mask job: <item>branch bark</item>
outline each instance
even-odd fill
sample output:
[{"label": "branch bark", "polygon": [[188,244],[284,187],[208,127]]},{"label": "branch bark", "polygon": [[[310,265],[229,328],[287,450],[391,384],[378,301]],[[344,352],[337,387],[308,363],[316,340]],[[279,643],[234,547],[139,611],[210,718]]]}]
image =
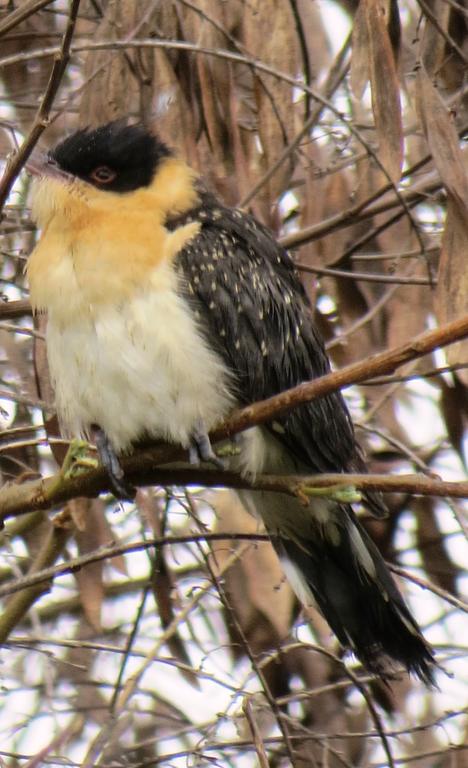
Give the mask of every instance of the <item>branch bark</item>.
[{"label": "branch bark", "polygon": [[80,0],[72,0],[66,27],[61,46],[54,56],[54,61],[47,87],[43,96],[31,129],[28,135],[17,152],[8,163],[4,174],[0,182],[0,211],[2,210],[15,181],[49,122],[49,114],[69,62],[71,45],[80,3]]},{"label": "branch bark", "polygon": [[[358,488],[371,488],[394,491],[401,490],[423,494],[466,497],[468,483],[451,483],[415,476],[343,476],[293,477],[259,476],[254,483],[233,473],[181,468],[161,468],[162,465],[183,460],[185,455],[179,446],[160,444],[150,448],[137,449],[133,455],[123,458],[122,463],[129,480],[137,485],[164,484],[177,484],[219,486],[273,490],[300,495],[308,485],[316,488],[351,484]],[[293,388],[272,397],[236,411],[211,433],[214,444],[253,426],[263,424],[286,413],[299,405],[379,375],[393,373],[400,365],[468,336],[468,315],[439,328],[422,334],[412,341]],[[48,509],[78,496],[94,497],[110,488],[105,470],[97,469],[75,477],[67,478],[60,474],[47,478],[18,485],[5,485],[0,491],[0,521],[38,509]]]},{"label": "branch bark", "polygon": [[46,579],[41,578],[34,580],[34,574],[41,573],[60,556],[71,531],[69,527],[58,525],[52,525],[49,535],[34,561],[28,574],[25,578],[32,580],[22,590],[12,590],[15,594],[6,604],[0,617],[0,644],[5,642],[11,630],[18,624],[29,609],[40,596],[51,587]]},{"label": "branch bark", "polygon": [[0,37],[6,35],[9,31],[35,13],[53,2],[53,0],[28,0],[22,3],[22,6],[8,14],[0,23]]},{"label": "branch bark", "polygon": [[[0,587],[0,599],[27,589],[36,591],[45,583],[50,583],[55,577],[77,572],[86,565],[138,551],[145,551],[154,547],[167,546],[187,543],[223,541],[252,543],[270,541],[270,537],[264,533],[252,533],[225,532],[221,533],[192,533],[187,535],[158,537],[151,539],[145,539],[136,542],[104,545],[93,551],[50,567],[45,567],[41,570],[35,567],[26,575]],[[414,582],[424,589],[428,589],[464,612],[468,613],[468,603],[424,579],[413,575],[408,571],[392,564],[388,563],[389,568],[397,574]],[[234,552],[239,555],[239,548]],[[61,529],[65,536],[65,529]]]},{"label": "branch bark", "polygon": [[[468,314],[439,328],[421,334],[411,341],[380,353],[314,380],[306,382],[286,391],[238,411],[225,421],[223,429],[229,436],[249,427],[267,422],[273,418],[283,415],[293,408],[317,398],[346,387],[360,383],[372,377],[393,373],[401,365],[430,353],[435,349],[443,347],[468,336]],[[218,430],[213,434],[216,440]]]}]

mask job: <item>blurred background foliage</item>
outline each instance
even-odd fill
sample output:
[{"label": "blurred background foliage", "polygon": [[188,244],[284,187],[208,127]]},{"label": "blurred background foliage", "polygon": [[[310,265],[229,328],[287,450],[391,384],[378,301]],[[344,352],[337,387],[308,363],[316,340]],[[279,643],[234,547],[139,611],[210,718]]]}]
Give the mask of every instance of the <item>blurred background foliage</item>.
[{"label": "blurred background foliage", "polygon": [[[129,115],[150,124],[199,171],[222,200],[254,212],[293,252],[335,365],[341,366],[410,340],[419,332],[467,313],[468,178],[464,142],[468,128],[466,81],[468,49],[467,10],[459,0],[228,0],[24,0],[0,2],[1,151],[5,174],[0,186],[0,199],[8,197],[1,222],[0,385],[0,468],[3,483],[18,483],[57,471],[67,447],[58,433],[44,350],[45,317],[31,318],[23,269],[36,237],[28,206],[28,176],[12,173],[15,146],[50,145],[69,130]],[[36,511],[10,521],[0,535],[1,641],[0,764],[7,766],[262,766],[404,766],[458,768],[468,765],[466,572],[468,511],[460,500],[388,494],[389,515],[384,522],[363,518],[386,558],[407,571],[402,585],[440,660],[439,690],[427,691],[403,676],[389,688],[369,679],[351,658],[343,665],[334,637],[318,614],[299,609],[268,542],[194,542],[153,548],[151,537],[258,531],[231,490],[189,492],[180,488],[140,489],[134,504],[119,504],[109,495],[96,500],[77,498],[52,514]],[[461,342],[406,366],[394,376],[348,390],[346,394],[373,472],[441,474],[446,480],[465,476],[468,347]],[[93,562],[52,581],[15,591],[23,575],[97,551]],[[98,548],[117,541],[125,553],[103,560]]]}]

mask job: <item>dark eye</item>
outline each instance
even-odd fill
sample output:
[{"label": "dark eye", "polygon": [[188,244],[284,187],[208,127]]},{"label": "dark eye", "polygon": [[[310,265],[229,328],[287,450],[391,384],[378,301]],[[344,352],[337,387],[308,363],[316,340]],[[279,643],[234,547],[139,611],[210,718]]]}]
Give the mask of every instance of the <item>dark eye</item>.
[{"label": "dark eye", "polygon": [[112,182],[116,177],[116,172],[112,169],[105,165],[96,167],[89,175],[89,178],[96,183],[104,185]]}]

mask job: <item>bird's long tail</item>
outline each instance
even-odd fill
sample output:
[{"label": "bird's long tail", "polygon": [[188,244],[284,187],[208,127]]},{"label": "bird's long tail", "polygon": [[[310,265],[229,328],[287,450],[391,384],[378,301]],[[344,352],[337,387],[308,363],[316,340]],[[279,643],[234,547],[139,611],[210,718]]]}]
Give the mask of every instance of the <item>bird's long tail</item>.
[{"label": "bird's long tail", "polygon": [[390,675],[395,664],[401,664],[410,672],[415,674],[428,685],[434,685],[433,671],[435,663],[433,651],[423,637],[378,550],[349,507],[340,507],[337,514],[331,515],[329,521],[314,525],[316,535],[304,540],[290,534],[283,536],[281,529],[272,538],[287,575],[300,600],[318,607],[344,647],[349,647],[368,669],[385,679]]}]

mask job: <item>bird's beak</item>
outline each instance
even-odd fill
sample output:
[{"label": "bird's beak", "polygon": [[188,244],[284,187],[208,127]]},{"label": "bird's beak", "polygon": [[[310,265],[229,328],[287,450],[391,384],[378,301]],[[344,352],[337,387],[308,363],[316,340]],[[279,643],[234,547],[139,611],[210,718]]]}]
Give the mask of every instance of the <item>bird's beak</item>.
[{"label": "bird's beak", "polygon": [[67,181],[69,182],[73,180],[73,176],[60,168],[56,162],[47,154],[35,148],[28,159],[25,165],[26,171],[35,177],[45,177],[54,178],[61,181]]}]

